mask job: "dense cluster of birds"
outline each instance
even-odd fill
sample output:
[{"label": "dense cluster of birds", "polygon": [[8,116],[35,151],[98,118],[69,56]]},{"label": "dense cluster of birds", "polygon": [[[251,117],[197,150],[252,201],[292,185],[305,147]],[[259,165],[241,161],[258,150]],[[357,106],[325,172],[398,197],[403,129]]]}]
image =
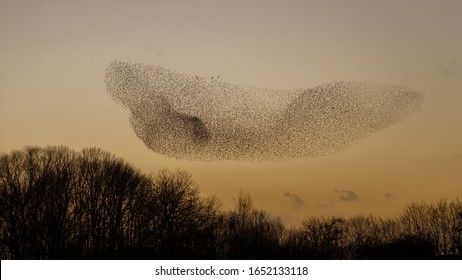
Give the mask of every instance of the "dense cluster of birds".
[{"label": "dense cluster of birds", "polygon": [[130,111],[130,121],[136,135],[154,152],[178,159],[205,160],[277,161],[305,157],[315,157],[333,154],[345,149],[362,138],[384,129],[402,120],[420,108],[423,98],[423,92],[396,86],[363,82],[331,82],[307,89],[278,90],[236,85],[217,79],[213,79],[177,73],[164,68],[145,64],[114,61],[107,68],[105,79],[107,91],[114,100]]}]

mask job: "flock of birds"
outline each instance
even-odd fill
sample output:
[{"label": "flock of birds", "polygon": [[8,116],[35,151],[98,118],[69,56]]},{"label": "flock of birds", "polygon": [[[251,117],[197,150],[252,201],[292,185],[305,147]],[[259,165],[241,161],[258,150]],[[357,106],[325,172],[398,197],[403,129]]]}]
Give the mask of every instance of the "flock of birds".
[{"label": "flock of birds", "polygon": [[138,63],[114,61],[107,68],[105,79],[107,91],[114,100],[130,111],[130,121],[136,135],[153,151],[172,158],[208,161],[216,160],[277,161],[308,157],[315,157],[329,155],[342,151],[363,138],[386,128],[404,119],[420,108],[424,96],[422,92],[397,86],[364,82],[331,82],[307,89],[277,90],[237,85],[225,82],[217,77],[213,79],[177,73],[161,67]]}]

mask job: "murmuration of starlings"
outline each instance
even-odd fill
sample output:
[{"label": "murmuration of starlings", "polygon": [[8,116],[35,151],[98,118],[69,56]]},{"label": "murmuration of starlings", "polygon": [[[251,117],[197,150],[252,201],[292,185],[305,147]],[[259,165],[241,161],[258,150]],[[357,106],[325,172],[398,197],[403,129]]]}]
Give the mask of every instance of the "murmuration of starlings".
[{"label": "murmuration of starlings", "polygon": [[423,92],[398,86],[366,82],[331,82],[305,89],[277,90],[232,84],[225,81],[178,73],[162,67],[139,63],[113,61],[107,68],[105,78],[107,93],[118,103],[130,111],[130,123],[135,133],[151,151],[173,158],[203,161],[227,160],[250,161],[278,161],[331,155],[342,151],[364,138],[403,120],[420,108],[424,98]]}]

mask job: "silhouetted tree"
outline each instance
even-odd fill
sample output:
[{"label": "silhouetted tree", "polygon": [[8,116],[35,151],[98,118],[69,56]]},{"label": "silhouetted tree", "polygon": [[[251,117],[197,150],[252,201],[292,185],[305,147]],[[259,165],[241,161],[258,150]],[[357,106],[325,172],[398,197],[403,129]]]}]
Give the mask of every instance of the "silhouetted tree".
[{"label": "silhouetted tree", "polygon": [[138,240],[137,232],[141,231],[144,225],[140,223],[139,219],[145,212],[152,185],[150,178],[145,176],[121,159],[115,157],[108,153],[95,148],[84,149],[78,162],[78,168],[80,180],[75,193],[77,203],[73,210],[76,228],[74,232],[78,247],[84,248],[84,254],[91,258],[124,257],[128,252],[128,248],[134,246],[140,246],[144,240]]},{"label": "silhouetted tree", "polygon": [[312,254],[311,250],[309,247],[308,240],[306,237],[306,233],[303,229],[297,228],[292,228],[285,231],[283,241],[281,245],[282,246],[283,258],[288,259],[305,259],[309,258]]},{"label": "silhouetted tree", "polygon": [[132,221],[143,204],[151,183],[149,178],[142,175],[125,162],[97,149],[88,149],[78,153],[63,147],[50,147],[44,148],[28,147],[23,150],[1,156],[0,179],[1,208],[0,217],[2,246],[9,256],[16,259],[97,258],[110,256],[115,257],[127,247],[128,243],[133,241],[139,228],[134,229]]},{"label": "silhouetted tree", "polygon": [[411,203],[400,217],[404,234],[414,237],[417,240],[422,242],[422,246],[429,247],[428,244],[431,244],[434,249],[432,256],[435,257],[456,256],[460,254],[460,221],[459,214],[462,210],[462,205],[459,200],[449,202],[445,199],[441,199],[434,204],[420,203]]},{"label": "silhouetted tree", "polygon": [[213,245],[210,239],[213,238],[213,230],[215,216],[218,210],[218,204],[215,198],[201,199],[199,193],[198,186],[193,182],[189,173],[182,171],[174,173],[163,170],[152,177],[153,185],[153,189],[148,206],[150,210],[147,223],[151,235],[149,240],[149,244],[152,249],[152,253],[156,252],[155,257],[179,258],[186,259],[199,257],[203,255],[208,255],[210,250],[214,251]]},{"label": "silhouetted tree", "polygon": [[223,228],[220,235],[221,240],[222,252],[221,258],[228,259],[271,259],[280,258],[280,245],[283,234],[284,227],[278,218],[273,217],[264,211],[255,209],[250,195],[241,193],[236,203],[235,210],[227,213],[224,217]]},{"label": "silhouetted tree", "polygon": [[337,217],[312,218],[305,220],[300,228],[286,229],[279,219],[262,210],[256,209],[249,194],[240,193],[233,211],[222,211],[216,197],[202,198],[198,186],[187,172],[162,170],[156,174],[147,176],[123,160],[96,148],[85,149],[79,152],[63,147],[27,147],[21,150],[0,155],[0,255],[2,259],[153,259],[350,259],[462,259],[462,204],[459,199],[450,201],[442,199],[433,204],[421,202],[408,205],[400,216],[394,219],[384,219],[371,216],[357,216],[346,219]]},{"label": "silhouetted tree", "polygon": [[35,147],[28,147],[21,151],[15,151],[8,155],[2,155],[0,175],[1,210],[2,238],[9,254],[14,258],[40,259],[45,258],[51,259],[61,257],[69,238],[69,232],[71,227],[70,218],[72,199],[72,193],[75,182],[75,168],[74,164],[75,154],[69,149],[62,147],[50,147],[42,149]]},{"label": "silhouetted tree", "polygon": [[368,253],[368,257],[371,259],[379,259],[406,260],[413,260],[434,259],[435,257],[434,252],[436,249],[435,245],[427,239],[423,239],[419,237],[410,235],[404,235],[385,244],[372,248]]},{"label": "silhouetted tree", "polygon": [[347,220],[346,219],[345,230],[347,238],[346,242],[347,246],[346,251],[348,259],[372,259],[376,258],[376,254],[372,254],[371,252],[376,251],[380,247],[393,241],[399,238],[401,234],[401,230],[399,224],[396,220],[378,218],[371,216],[358,216],[352,217]]},{"label": "silhouetted tree", "polygon": [[309,258],[322,259],[344,259],[345,235],[345,219],[336,217],[327,218],[323,217],[324,218],[311,218],[303,222],[303,229],[305,236],[307,245],[310,250],[310,256],[306,256]]}]

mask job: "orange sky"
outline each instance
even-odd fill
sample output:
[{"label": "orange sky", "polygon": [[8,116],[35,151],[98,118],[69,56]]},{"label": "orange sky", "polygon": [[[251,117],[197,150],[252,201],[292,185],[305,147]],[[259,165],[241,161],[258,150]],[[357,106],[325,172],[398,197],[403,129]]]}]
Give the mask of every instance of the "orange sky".
[{"label": "orange sky", "polygon": [[[370,214],[389,216],[397,214],[409,201],[431,201],[443,197],[462,197],[462,34],[462,1],[76,1],[0,1],[0,152],[7,152],[28,145],[65,145],[75,149],[97,146],[120,156],[149,173],[164,168],[189,170],[200,185],[203,194],[215,194],[222,199],[225,207],[230,207],[240,190],[251,192],[257,206],[280,216],[289,224],[297,224],[308,216]],[[280,89],[307,88],[329,81],[369,81],[394,84],[424,91],[426,96],[422,109],[406,120],[367,138],[343,152],[332,156],[277,163],[216,162],[209,163],[175,160],[150,152],[134,134],[128,122],[128,112],[111,100],[105,89],[104,75],[107,65],[114,59],[160,65],[178,72],[209,77],[219,75],[222,80],[238,84]],[[340,200],[353,191],[358,200],[348,201]]]}]

